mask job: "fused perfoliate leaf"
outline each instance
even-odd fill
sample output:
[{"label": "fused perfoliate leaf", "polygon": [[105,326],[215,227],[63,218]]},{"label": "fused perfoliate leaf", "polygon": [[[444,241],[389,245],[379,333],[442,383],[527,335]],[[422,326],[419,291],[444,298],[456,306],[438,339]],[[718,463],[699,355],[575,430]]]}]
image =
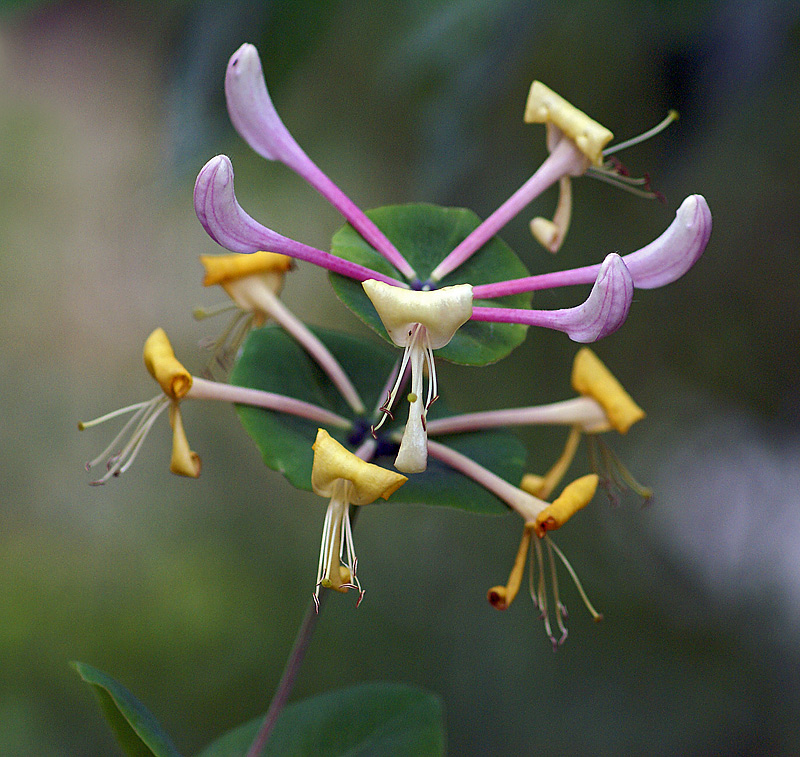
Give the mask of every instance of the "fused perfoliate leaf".
[{"label": "fused perfoliate leaf", "polygon": [[144,362],[149,372],[160,385],[165,394],[172,399],[178,401],[188,392],[192,385],[192,376],[177,359],[166,334],[162,328],[158,328],[153,331],[145,342],[144,351]]},{"label": "fused perfoliate leaf", "polygon": [[534,81],[531,87],[526,105],[524,120],[528,123],[543,123],[552,124],[562,131],[594,165],[601,166],[603,162],[602,150],[614,136],[612,132],[589,117],[539,81]]},{"label": "fused perfoliate leaf", "polygon": [[573,388],[581,394],[595,399],[604,409],[613,428],[624,434],[636,422],[645,417],[645,413],[634,401],[623,387],[594,353],[590,348],[581,348],[574,359],[571,381]]},{"label": "fused perfoliate leaf", "polygon": [[600,478],[595,474],[589,474],[578,479],[569,484],[558,498],[537,516],[533,527],[539,538],[543,538],[548,531],[557,529],[569,520],[576,512],[584,507],[590,502],[594,495]]},{"label": "fused perfoliate leaf", "polygon": [[374,280],[367,280],[362,283],[364,290],[374,306],[393,342],[398,346],[406,347],[410,342],[414,325],[421,324],[427,330],[428,346],[432,349],[438,349],[448,344],[459,327],[468,321],[472,314],[472,285],[461,284],[430,291],[417,291],[402,289]]},{"label": "fused perfoliate leaf", "polygon": [[400,474],[366,462],[349,451],[333,438],[323,429],[319,429],[313,446],[314,456],[311,478],[313,491],[320,496],[333,497],[335,481],[342,479],[351,483],[348,494],[349,504],[362,505],[372,503],[379,497],[386,499],[407,481],[407,477]]}]

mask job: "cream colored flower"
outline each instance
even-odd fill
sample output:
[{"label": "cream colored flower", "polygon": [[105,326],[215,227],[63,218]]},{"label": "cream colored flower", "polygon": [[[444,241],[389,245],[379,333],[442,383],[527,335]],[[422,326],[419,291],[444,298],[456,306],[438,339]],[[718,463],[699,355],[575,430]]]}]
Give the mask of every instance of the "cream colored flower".
[{"label": "cream colored flower", "polygon": [[[361,284],[373,304],[391,339],[398,346],[404,348],[403,358],[396,382],[382,410],[386,414],[376,428],[380,427],[389,413],[404,377],[406,366],[411,363],[411,390],[407,397],[410,405],[408,419],[395,464],[398,469],[407,473],[423,472],[427,466],[427,436],[425,427],[427,411],[438,395],[438,391],[433,351],[448,344],[456,332],[472,316],[472,286],[467,284],[445,287],[432,291],[415,291],[402,289],[374,280],[367,280]],[[428,373],[427,395],[423,403],[423,374],[426,366]]]}]

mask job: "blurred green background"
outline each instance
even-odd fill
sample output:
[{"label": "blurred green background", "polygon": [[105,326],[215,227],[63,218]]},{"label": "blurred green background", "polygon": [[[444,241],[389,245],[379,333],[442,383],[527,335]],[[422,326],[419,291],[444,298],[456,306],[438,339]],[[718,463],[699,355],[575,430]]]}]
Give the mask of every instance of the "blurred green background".
[{"label": "blurred green background", "polygon": [[[163,325],[191,371],[205,364],[198,342],[220,326],[191,320],[192,306],[218,302],[218,293],[201,290],[198,254],[216,251],[194,216],[190,194],[197,171],[211,155],[225,151],[234,161],[239,199],[254,217],[288,236],[325,249],[340,220],[335,211],[288,170],[252,155],[227,124],[222,85],[227,57],[245,40],[258,45],[271,91],[284,121],[308,154],[364,208],[409,200],[468,206],[485,217],[525,180],[545,154],[542,127],[523,124],[521,116],[530,80],[539,78],[625,139],[649,127],[675,106],[682,119],[664,135],[621,156],[634,174],[649,171],[668,206],[646,202],[587,179],[576,181],[573,226],[557,259],[538,249],[526,230],[529,216],[551,213],[556,196],[549,192],[501,234],[535,273],[599,261],[609,251],[631,252],[661,233],[686,194],[705,194],[716,224],[707,253],[683,280],[663,290],[638,292],[627,324],[596,349],[650,415],[614,447],[656,494],[649,508],[628,497],[615,509],[600,495],[558,538],[606,621],[594,626],[565,580],[571,637],[555,656],[527,597],[499,614],[484,601],[487,587],[505,580],[519,537],[519,520],[392,505],[364,509],[355,532],[366,599],[357,612],[351,597],[330,598],[296,689],[296,699],[365,680],[407,681],[440,693],[446,707],[450,752],[455,755],[798,754],[800,612],[800,280],[797,179],[800,167],[800,4],[761,2],[603,2],[562,4],[519,0],[279,2],[74,2],[5,2],[0,20],[0,274],[2,493],[0,532],[0,751],[4,755],[104,755],[117,753],[90,693],[66,663],[77,658],[110,672],[148,704],[186,754],[266,708],[312,588],[325,503],[265,469],[230,408],[188,404],[183,411],[190,441],[206,463],[199,482],[168,474],[168,424],[158,424],[131,472],[96,489],[81,468],[113,437],[113,427],[77,433],[76,423],[156,393],[141,363],[141,345],[154,326]],[[531,330],[527,342],[502,364],[484,369],[444,367],[439,383],[451,406],[464,410],[535,403],[565,398],[573,345],[563,335]],[[302,265],[287,283],[284,300],[311,322],[363,333],[363,327],[334,299],[321,272]],[[559,447],[562,433],[528,434],[531,470],[541,471]],[[544,292],[535,301],[547,308],[576,304],[583,292]]]}]

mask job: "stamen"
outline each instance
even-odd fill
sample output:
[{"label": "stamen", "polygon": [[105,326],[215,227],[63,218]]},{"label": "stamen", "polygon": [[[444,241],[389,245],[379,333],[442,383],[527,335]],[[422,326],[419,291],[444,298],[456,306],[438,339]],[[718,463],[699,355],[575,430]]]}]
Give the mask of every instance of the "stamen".
[{"label": "stamen", "polygon": [[[134,461],[156,419],[170,403],[170,399],[164,394],[149,401],[135,404],[107,414],[90,422],[79,424],[79,428],[88,428],[128,412],[134,413],[108,446],[94,459],[85,465],[87,471],[101,462],[106,461],[107,473],[99,479],[90,483],[94,485],[102,485],[111,477],[126,472]],[[119,451],[114,452],[120,442],[130,432],[130,438]]]},{"label": "stamen", "polygon": [[[647,504],[653,496],[653,490],[639,483],[624,464],[616,453],[597,435],[587,435],[590,463],[594,471],[598,474],[612,504],[616,506],[619,501],[619,494],[629,490],[644,500],[643,504]],[[602,459],[598,459],[598,454]]]},{"label": "stamen", "polygon": [[565,605],[563,605],[560,599],[558,581],[555,563],[553,555],[552,544],[549,539],[546,543],[548,551],[548,559],[551,577],[551,581],[555,611],[556,622],[561,634],[557,642],[554,640],[554,652],[558,646],[563,644],[567,637],[568,632],[563,620],[567,614]]},{"label": "stamen", "polygon": [[426,412],[438,397],[438,386],[436,370],[434,360],[433,352],[429,345],[426,343],[424,355],[428,373],[428,390],[425,408]]},{"label": "stamen", "polygon": [[[554,554],[561,560],[573,581],[585,606],[596,622],[603,619],[602,614],[598,613],[591,603],[575,571],[563,553],[549,537],[545,535],[544,539],[534,539],[530,545],[529,591],[533,604],[539,611],[547,636],[552,641],[554,652],[565,642],[568,632],[565,621],[568,616],[567,608],[561,600],[557,569]],[[559,633],[557,638],[553,632],[547,593],[547,577],[549,573],[556,627]],[[542,542],[545,542],[548,552],[548,570],[545,569]],[[504,609],[503,605],[492,601],[491,592],[505,588],[496,586],[490,593],[490,601],[499,609]],[[499,591],[497,599],[505,599],[503,591]],[[519,554],[512,573],[518,569]],[[519,566],[520,572],[524,566],[524,560]],[[526,527],[526,533],[531,533]],[[534,576],[535,571],[539,576]]]},{"label": "stamen", "polygon": [[394,417],[390,411],[396,396],[405,377],[405,372],[409,362],[411,349],[413,342],[405,347],[402,359],[393,388],[389,392],[386,402],[378,410],[384,414],[378,424],[371,427],[373,437],[375,437],[375,433],[384,423],[388,417],[394,421]]},{"label": "stamen", "polygon": [[[365,592],[362,588],[357,577],[357,570],[358,560],[356,556],[349,512],[349,505],[346,505],[343,518],[344,524],[344,535],[342,547],[346,553],[346,557],[344,565],[349,569],[351,577],[349,587],[358,590],[359,594],[356,603],[356,609],[363,599]],[[340,554],[340,560],[342,555]]]},{"label": "stamen", "polygon": [[193,309],[192,313],[195,320],[203,320],[210,317],[213,317],[222,313],[238,309],[238,307],[235,303],[228,301],[206,308],[198,306]]},{"label": "stamen", "polygon": [[603,157],[605,158],[612,154],[645,141],[660,133],[680,117],[677,110],[671,109],[663,120],[653,127],[639,135],[612,146],[603,150]]},{"label": "stamen", "polygon": [[600,479],[600,484],[605,490],[612,507],[617,507],[619,503],[619,496],[609,472],[599,459],[599,438],[595,435],[587,435],[587,450],[589,458],[590,466]]},{"label": "stamen", "polygon": [[[538,588],[536,605],[540,611],[540,615],[544,623],[545,630],[547,635],[556,647],[556,641],[552,632],[552,628],[550,622],[546,588],[546,576],[544,566],[543,554],[540,540],[533,540],[536,558],[536,567],[538,571]],[[531,572],[534,566],[532,558],[531,563]]]},{"label": "stamen", "polygon": [[[612,168],[601,167],[590,167],[585,174],[616,187],[636,196],[646,199],[654,199],[664,202],[664,196],[659,192],[650,188],[650,182],[649,177],[643,177],[638,179],[622,176]],[[639,189],[638,186],[645,186],[645,189]]]},{"label": "stamen", "polygon": [[565,566],[571,577],[585,606],[592,616],[594,621],[598,622],[603,620],[603,615],[596,610],[590,601],[575,571],[566,557],[549,536],[545,536],[545,539]]},{"label": "stamen", "polygon": [[236,354],[253,325],[256,318],[256,313],[242,311],[237,309],[237,311],[222,334],[216,339],[200,345],[212,351],[211,359],[201,373],[204,378],[215,379],[213,367],[218,366],[221,371],[226,374],[230,371]]},{"label": "stamen", "polygon": [[[79,422],[78,425],[79,430],[84,430],[124,414],[138,410],[152,402],[152,400],[148,400],[121,408],[87,422]],[[91,463],[90,466],[97,463]]]}]

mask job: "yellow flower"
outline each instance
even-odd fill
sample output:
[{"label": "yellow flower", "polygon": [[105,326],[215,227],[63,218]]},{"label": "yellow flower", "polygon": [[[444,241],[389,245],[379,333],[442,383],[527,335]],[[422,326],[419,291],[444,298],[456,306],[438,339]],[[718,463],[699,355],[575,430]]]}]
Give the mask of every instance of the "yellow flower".
[{"label": "yellow flower", "polygon": [[166,396],[172,400],[169,409],[169,418],[173,433],[173,439],[170,471],[176,474],[195,478],[200,475],[201,461],[198,455],[190,449],[181,417],[179,403],[192,386],[192,376],[176,358],[174,352],[166,334],[162,328],[156,328],[146,340],[144,348],[144,361],[148,370],[161,386]]},{"label": "yellow flower", "polygon": [[539,81],[534,81],[530,89],[526,105],[524,119],[526,123],[546,123],[548,130],[548,138],[553,130],[558,129],[558,138],[562,135],[567,138],[596,166],[601,166],[603,162],[603,149],[613,138],[613,133],[578,109]]},{"label": "yellow flower", "polygon": [[539,538],[543,538],[547,531],[554,530],[560,527],[579,510],[586,506],[594,496],[598,484],[599,478],[596,474],[588,474],[574,481],[566,487],[557,499],[538,515],[533,525],[533,529]]},{"label": "yellow flower", "polygon": [[318,495],[331,499],[326,513],[314,597],[318,601],[320,586],[344,592],[351,588],[359,590],[359,604],[363,595],[356,573],[357,565],[349,514],[350,505],[364,505],[372,503],[379,498],[386,499],[408,480],[405,476],[365,461],[355,455],[330,436],[326,430],[320,428],[313,446],[312,489]]},{"label": "yellow flower", "polygon": [[[563,138],[569,140],[587,159],[585,165],[571,174],[578,175],[584,173],[590,164],[599,167],[603,165],[603,149],[613,137],[613,133],[568,102],[539,81],[534,81],[530,89],[523,120],[528,123],[545,123],[547,128],[547,147],[551,153]],[[554,253],[559,249],[567,232],[571,218],[572,196],[570,175],[559,178],[559,198],[553,221],[538,216],[532,220],[530,226],[532,234],[542,246]]]},{"label": "yellow flower", "polygon": [[251,328],[262,326],[269,317],[274,317],[276,310],[281,308],[278,297],[283,286],[285,275],[293,265],[293,260],[285,255],[266,251],[260,251],[250,254],[238,253],[212,256],[202,255],[200,260],[205,269],[204,286],[220,285],[233,301],[233,305],[226,305],[206,310],[197,307],[194,313],[196,318],[204,318],[233,308],[235,312],[231,322],[219,338],[209,341],[214,354],[206,373],[213,374],[211,367],[217,364],[227,371],[237,350]]},{"label": "yellow flower", "polygon": [[[148,401],[125,407],[89,422],[78,424],[81,430],[127,413],[134,413],[129,420],[107,448],[86,466],[87,470],[105,460],[107,467],[107,473],[92,484],[103,484],[111,477],[125,472],[134,461],[156,419],[165,409],[169,408],[169,418],[173,433],[173,439],[170,469],[175,474],[195,478],[200,475],[201,461],[198,455],[190,449],[182,421],[179,404],[192,387],[193,377],[176,358],[171,345],[163,329],[157,328],[150,334],[145,343],[143,355],[147,370],[160,385],[163,393]],[[130,433],[128,440],[118,450],[118,445]]]},{"label": "yellow flower", "polygon": [[580,394],[593,398],[601,405],[607,416],[609,427],[625,435],[633,424],[645,417],[645,413],[634,401],[614,376],[589,348],[581,348],[573,361],[572,386]]},{"label": "yellow flower", "polygon": [[251,254],[207,255],[200,256],[200,260],[206,271],[202,286],[221,285],[231,298],[242,310],[253,312],[256,316],[256,326],[262,325],[268,315],[261,295],[264,290],[278,296],[283,286],[285,273],[293,266],[293,259],[281,254],[265,251],[260,251]]},{"label": "yellow flower", "polygon": [[[529,587],[531,599],[540,612],[544,623],[545,630],[555,649],[565,641],[568,633],[565,623],[567,612],[561,599],[556,568],[556,557],[563,563],[574,583],[584,604],[596,622],[602,620],[602,615],[596,611],[585,592],[576,572],[564,554],[548,536],[547,531],[560,527],[575,513],[587,505],[593,497],[598,483],[597,475],[588,475],[578,479],[565,487],[561,495],[538,514],[535,520],[525,524],[519,547],[507,584],[493,587],[487,593],[487,599],[497,610],[505,610],[511,605],[520,588],[526,563],[529,562]],[[549,473],[545,476],[526,475],[521,487],[531,495],[541,498],[549,496],[555,478]],[[550,594],[554,608],[553,616],[560,635],[556,637],[553,630],[547,584],[549,578]],[[547,550],[548,567],[545,566],[544,549]],[[533,539],[533,533],[539,538]]]}]

